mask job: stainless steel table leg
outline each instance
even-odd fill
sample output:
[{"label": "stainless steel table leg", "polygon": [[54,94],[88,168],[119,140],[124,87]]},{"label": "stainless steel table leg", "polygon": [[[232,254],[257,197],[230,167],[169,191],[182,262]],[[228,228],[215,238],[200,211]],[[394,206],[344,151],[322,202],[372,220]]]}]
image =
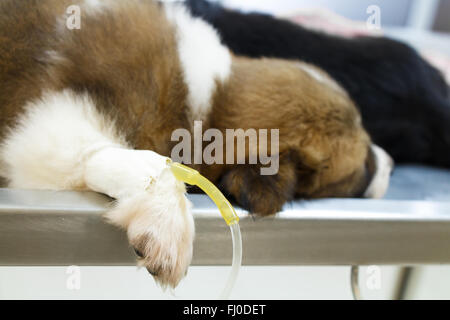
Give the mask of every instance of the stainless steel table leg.
[{"label": "stainless steel table leg", "polygon": [[414,268],[412,267],[402,267],[400,270],[397,282],[394,293],[393,300],[405,300],[408,298],[409,288],[410,283],[414,272]]},{"label": "stainless steel table leg", "polygon": [[361,300],[361,296],[359,282],[359,266],[352,266],[351,269],[351,286],[353,298],[355,300]]}]

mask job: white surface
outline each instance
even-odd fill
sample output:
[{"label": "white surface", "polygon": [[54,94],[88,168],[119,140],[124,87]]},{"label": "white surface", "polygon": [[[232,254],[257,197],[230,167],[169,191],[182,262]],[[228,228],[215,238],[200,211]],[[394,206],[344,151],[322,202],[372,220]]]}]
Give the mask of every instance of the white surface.
[{"label": "white surface", "polygon": [[408,18],[408,23],[407,21],[408,26],[418,29],[428,30],[432,28],[436,15],[439,5],[439,0],[413,0],[411,5],[410,14]]},{"label": "white surface", "polygon": [[[366,13],[367,8],[372,5],[376,5],[380,7],[381,11],[381,19],[382,25],[396,25],[398,26],[405,25],[408,19],[409,7],[411,0],[397,0],[393,1],[389,0],[317,0],[313,1],[309,0],[224,0],[221,2],[228,6],[249,11],[260,11],[277,14],[281,14],[302,8],[325,7],[339,14],[351,19],[366,21],[370,15]],[[421,0],[425,2],[430,0]]]},{"label": "white surface", "polygon": [[[229,268],[223,267],[191,267],[188,276],[173,294],[169,292],[163,293],[144,269],[138,271],[135,267],[81,267],[81,290],[70,290],[66,288],[68,276],[64,267],[39,268],[33,267],[1,267],[0,272],[0,299],[207,299],[216,298],[222,288]],[[351,299],[349,267],[244,267],[240,275],[236,287],[230,299]],[[450,266],[424,267],[414,280],[414,295],[410,298],[431,299],[439,299],[450,298]],[[386,299],[391,297],[397,273],[397,267],[380,267],[380,289],[369,289],[368,284],[373,273],[365,267],[360,272],[360,280],[363,299]]]},{"label": "white surface", "polygon": [[444,33],[425,31],[427,30],[418,30],[411,28],[385,28],[384,30],[386,35],[395,39],[406,42],[413,46],[419,50],[433,50],[441,52],[443,54],[450,55],[450,34]]},{"label": "white surface", "polygon": [[[201,299],[217,297],[222,287],[229,269],[225,267],[215,267],[211,268],[199,267],[191,268],[188,276],[173,295],[169,292],[164,293],[157,287],[152,279],[145,270],[138,270],[133,267],[81,267],[81,290],[66,290],[66,268],[59,267],[45,268],[27,268],[0,268],[0,299],[33,299],[37,298],[46,299],[56,298],[71,299],[178,299]],[[236,287],[232,294],[231,299],[311,299],[315,298],[334,299],[350,299],[349,268],[344,267],[334,268],[325,267],[315,268],[282,267],[270,268],[246,267],[242,270]]]}]

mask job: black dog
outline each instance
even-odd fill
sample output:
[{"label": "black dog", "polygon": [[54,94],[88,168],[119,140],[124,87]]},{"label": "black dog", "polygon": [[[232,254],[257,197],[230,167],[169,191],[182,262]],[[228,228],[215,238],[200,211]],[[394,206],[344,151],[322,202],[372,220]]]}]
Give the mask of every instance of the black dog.
[{"label": "black dog", "polygon": [[293,23],[264,14],[254,13],[247,14],[227,9],[204,0],[187,0],[186,4],[194,15],[202,17],[218,30],[224,43],[237,54],[255,57],[275,57],[289,59],[298,59],[312,63],[324,69],[346,89],[359,107],[366,127],[375,142],[389,152],[398,163],[411,162],[450,167],[450,109],[449,88],[439,71],[419,56],[415,50],[403,43],[386,38],[364,37],[348,39],[310,30]]}]

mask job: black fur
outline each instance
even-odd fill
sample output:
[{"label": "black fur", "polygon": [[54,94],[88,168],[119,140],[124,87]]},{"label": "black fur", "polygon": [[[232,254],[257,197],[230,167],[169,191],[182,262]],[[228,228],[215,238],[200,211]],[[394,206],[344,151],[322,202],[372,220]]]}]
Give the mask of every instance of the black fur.
[{"label": "black fur", "polygon": [[254,13],[247,14],[227,9],[203,0],[187,0],[186,4],[194,15],[202,17],[214,26],[219,32],[225,45],[237,54],[255,57],[275,57],[289,59],[298,59],[312,63],[324,69],[346,89],[359,107],[366,128],[372,136],[373,141],[391,154],[397,163],[410,162],[450,167],[450,109],[449,88],[439,71],[422,59],[414,49],[400,42],[386,38],[364,37],[349,39],[309,30],[290,22],[275,18],[269,15]]}]

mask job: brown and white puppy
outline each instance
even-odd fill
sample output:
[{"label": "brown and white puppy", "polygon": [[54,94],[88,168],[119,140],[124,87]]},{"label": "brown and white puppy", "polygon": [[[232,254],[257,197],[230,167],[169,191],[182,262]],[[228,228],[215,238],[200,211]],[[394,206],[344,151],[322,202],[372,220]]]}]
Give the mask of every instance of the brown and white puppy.
[{"label": "brown and white puppy", "polygon": [[[197,165],[198,169],[246,208],[255,213],[265,215],[276,213],[285,202],[296,197],[310,198],[336,196],[381,196],[385,191],[392,163],[382,150],[372,147],[355,106],[344,91],[321,70],[303,63],[269,59],[253,60],[234,56],[222,45],[215,31],[203,21],[190,17],[182,7],[157,4],[153,1],[3,0],[0,5],[0,176],[6,179],[10,187],[58,190],[93,190],[117,198],[117,205],[106,216],[109,221],[127,230],[130,242],[142,256],[142,262],[162,285],[176,286],[185,273],[191,260],[194,225],[184,187],[166,167],[166,160],[175,144],[171,139],[172,133],[179,128],[192,129],[194,120],[202,120],[206,129],[215,128],[223,132],[228,128],[279,129],[279,172],[273,176],[260,176],[260,165]],[[81,13],[80,29],[67,28],[67,9],[72,5],[78,5]]]}]

